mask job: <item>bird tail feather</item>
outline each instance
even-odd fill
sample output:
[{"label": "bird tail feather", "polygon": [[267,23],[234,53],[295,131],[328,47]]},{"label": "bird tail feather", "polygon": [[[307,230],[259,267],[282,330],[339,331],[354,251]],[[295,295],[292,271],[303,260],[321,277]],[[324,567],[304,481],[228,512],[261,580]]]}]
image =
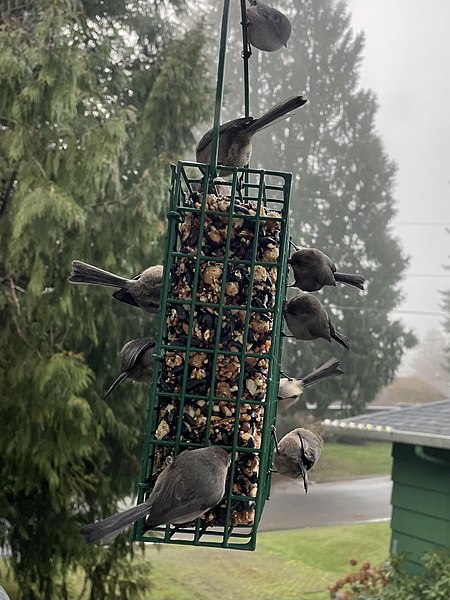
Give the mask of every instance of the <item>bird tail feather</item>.
[{"label": "bird tail feather", "polygon": [[250,135],[252,135],[257,132],[280,120],[287,118],[289,113],[305,104],[308,101],[301,96],[297,96],[286,100],[276,105],[263,115],[257,119],[256,119],[248,126],[247,130]]},{"label": "bird tail feather", "polygon": [[128,526],[132,523],[145,516],[150,513],[150,507],[148,501],[137,506],[111,516],[100,521],[83,526],[80,531],[87,543],[92,544],[99,541],[111,541]]},{"label": "bird tail feather", "polygon": [[330,333],[332,339],[333,339],[347,350],[350,350],[350,344],[348,338],[332,327]]},{"label": "bird tail feather", "polygon": [[334,277],[336,281],[362,290],[364,290],[364,284],[365,280],[363,276],[356,274],[350,274],[335,272]]},{"label": "bird tail feather", "polygon": [[340,368],[339,361],[334,357],[307,375],[302,379],[303,385],[305,388],[314,384],[324,379],[331,377],[337,376],[343,374],[343,372]]},{"label": "bird tail feather", "polygon": [[113,287],[123,287],[129,280],[97,267],[74,259],[72,262],[72,272],[68,279],[69,282],[79,284],[86,284],[101,285]]}]

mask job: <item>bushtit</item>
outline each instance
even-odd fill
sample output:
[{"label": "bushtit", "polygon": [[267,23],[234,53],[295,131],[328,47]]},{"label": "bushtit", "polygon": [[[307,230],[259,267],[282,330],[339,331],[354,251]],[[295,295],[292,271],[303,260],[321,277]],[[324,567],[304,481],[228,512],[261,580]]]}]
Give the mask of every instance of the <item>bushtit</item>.
[{"label": "bushtit", "polygon": [[[289,113],[308,102],[301,96],[296,96],[274,106],[268,112],[256,119],[250,116],[232,120],[220,126],[219,135],[218,164],[231,167],[243,167],[249,162],[252,150],[252,135],[277,121],[288,117]],[[196,147],[196,161],[203,163],[209,163],[211,159],[211,150],[213,131],[211,128],[202,138]],[[225,176],[231,173],[221,171],[221,175]]]},{"label": "bushtit", "polygon": [[128,341],[122,348],[120,352],[121,362],[121,371],[119,375],[106,392],[104,398],[108,396],[118,384],[127,378],[129,378],[136,382],[143,383],[151,383],[153,374],[153,354],[155,350],[155,340],[151,338],[146,337]]},{"label": "bushtit", "polygon": [[303,393],[304,389],[326,378],[337,376],[343,374],[343,371],[340,369],[339,362],[334,356],[321,366],[310,373],[303,378],[297,379],[281,378],[279,384],[277,409],[280,413],[284,413],[287,409],[295,403]]},{"label": "bushtit", "polygon": [[84,526],[80,530],[86,542],[91,544],[99,541],[108,543],[130,524],[147,515],[146,524],[147,529],[153,529],[161,525],[170,523],[177,524],[187,523],[195,519],[220,502],[225,492],[225,483],[231,456],[224,449],[213,446],[183,452],[161,472],[149,497],[146,501],[139,505],[100,521]]},{"label": "bushtit", "polygon": [[304,291],[311,292],[317,291],[326,285],[335,286],[337,282],[341,283],[364,290],[364,277],[358,274],[337,273],[335,263],[325,254],[319,250],[314,248],[304,248],[293,253],[287,262],[290,264],[293,270],[295,281],[291,287],[296,287]]},{"label": "bushtit", "polygon": [[350,349],[349,342],[347,338],[334,328],[326,311],[318,299],[312,295],[305,293],[300,293],[288,301],[284,308],[284,317],[289,328],[295,338],[301,340],[313,340],[321,338],[331,342],[331,338],[348,350]]},{"label": "bushtit", "polygon": [[163,266],[159,265],[151,266],[138,275],[133,279],[127,279],[81,261],[75,260],[72,263],[72,272],[68,279],[69,283],[99,285],[120,288],[112,296],[117,300],[142,309],[150,313],[154,313],[158,312],[160,301],[160,293],[163,274]]},{"label": "bushtit", "polygon": [[274,461],[277,472],[285,476],[296,479],[302,476],[305,492],[306,494],[308,490],[308,480],[307,473],[316,463],[319,459],[323,445],[323,439],[318,435],[304,428],[296,428],[284,436],[278,444],[274,457]]},{"label": "bushtit", "polygon": [[248,26],[248,40],[251,45],[260,50],[270,52],[277,51],[283,46],[287,47],[287,42],[291,33],[291,24],[288,18],[284,14],[277,10],[264,4],[258,0],[249,0],[250,7],[246,11]]}]

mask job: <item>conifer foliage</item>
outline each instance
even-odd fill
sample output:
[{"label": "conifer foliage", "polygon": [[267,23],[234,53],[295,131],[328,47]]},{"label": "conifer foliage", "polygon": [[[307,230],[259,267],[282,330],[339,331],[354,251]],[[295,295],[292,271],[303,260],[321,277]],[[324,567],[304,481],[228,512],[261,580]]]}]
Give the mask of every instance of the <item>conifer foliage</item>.
[{"label": "conifer foliage", "polygon": [[114,511],[117,500],[135,491],[147,394],[129,384],[104,402],[101,395],[117,374],[119,349],[128,339],[151,334],[155,324],[139,311],[113,301],[105,289],[86,289],[67,284],[71,260],[76,257],[130,277],[161,259],[160,239],[165,227],[169,159],[178,157],[192,142],[191,128],[201,118],[210,93],[206,79],[193,74],[206,71],[201,52],[204,40],[201,28],[182,27],[184,3],[178,0],[172,2],[45,0],[34,2],[3,2],[0,23],[0,416],[2,431],[0,438],[0,542],[11,549],[13,570],[24,599],[68,598],[67,574],[76,566],[84,566],[91,598],[127,598],[144,586],[146,580],[124,560],[128,546],[120,541],[106,552],[86,547],[78,533],[79,524]]}]

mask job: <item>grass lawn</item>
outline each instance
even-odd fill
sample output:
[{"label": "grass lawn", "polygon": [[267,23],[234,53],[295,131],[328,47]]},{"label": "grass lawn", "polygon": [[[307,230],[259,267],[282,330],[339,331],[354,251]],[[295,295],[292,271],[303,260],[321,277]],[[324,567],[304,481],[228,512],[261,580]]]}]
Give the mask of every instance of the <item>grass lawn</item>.
[{"label": "grass lawn", "polygon": [[[153,587],[146,597],[150,600],[235,600],[241,598],[255,598],[259,600],[325,600],[329,598],[325,588],[353,569],[348,562],[352,557],[358,560],[358,565],[367,560],[374,563],[380,562],[388,556],[389,542],[389,523],[370,523],[364,524],[305,529],[286,532],[260,533],[256,552],[218,549],[198,548],[172,545],[146,546],[146,555],[149,565],[149,577]],[[4,568],[0,572],[0,581],[11,595],[11,600],[16,598],[14,585],[6,580]],[[80,589],[80,581],[75,587]]]},{"label": "grass lawn", "polygon": [[146,553],[152,565],[151,579],[154,587],[149,598],[156,600],[233,600],[245,597],[256,598],[260,600],[299,600],[303,599],[322,600],[329,598],[325,587],[333,583],[352,569],[348,561],[355,557],[359,564],[365,561],[380,562],[388,556],[389,542],[389,523],[371,523],[347,526],[307,529],[285,532],[260,533],[256,552],[170,546],[166,545],[159,549],[150,547]]},{"label": "grass lawn", "polygon": [[311,473],[311,479],[317,482],[321,482],[350,479],[368,476],[385,475],[390,474],[392,461],[391,454],[391,443],[376,442],[361,444],[351,444],[333,443],[331,442],[324,445],[319,462]]}]

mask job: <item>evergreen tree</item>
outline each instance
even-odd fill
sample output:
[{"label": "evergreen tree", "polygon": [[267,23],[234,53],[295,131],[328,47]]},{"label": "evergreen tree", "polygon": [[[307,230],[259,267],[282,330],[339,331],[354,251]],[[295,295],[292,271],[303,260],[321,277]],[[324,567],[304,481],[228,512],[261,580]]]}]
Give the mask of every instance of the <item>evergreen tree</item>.
[{"label": "evergreen tree", "polygon": [[210,97],[207,79],[193,75],[206,70],[201,52],[204,39],[202,28],[186,26],[183,0],[147,4],[138,0],[42,0],[38,2],[13,2],[2,2],[0,29],[0,416],[3,431],[0,440],[0,544],[10,546],[14,573],[24,599],[68,598],[67,574],[80,565],[85,568],[87,589],[91,599],[128,598],[146,586],[146,578],[128,562],[129,546],[121,540],[107,551],[86,546],[78,532],[80,524],[116,511],[117,500],[135,491],[146,416],[146,388],[125,383],[105,401],[101,395],[118,372],[118,351],[128,339],[154,333],[156,320],[112,299],[107,290],[67,284],[71,259],[78,258],[131,277],[160,260],[169,185],[169,159],[179,157],[193,141],[191,127],[204,116],[204,107]]},{"label": "evergreen tree", "polygon": [[[318,247],[332,258],[343,272],[362,272],[368,280],[367,291],[363,294],[344,286],[324,290],[318,296],[329,312],[335,326],[350,338],[352,350],[348,353],[323,341],[307,342],[287,341],[283,364],[286,372],[294,376],[305,374],[335,353],[341,361],[346,375],[310,389],[307,394],[308,401],[317,403],[317,412],[321,416],[331,402],[339,401],[353,414],[361,412],[383,386],[391,381],[401,360],[404,350],[416,343],[413,334],[389,314],[403,298],[399,288],[401,276],[408,263],[397,240],[389,229],[389,223],[395,213],[393,191],[396,167],[386,154],[375,124],[377,105],[374,92],[360,88],[359,69],[364,46],[363,34],[355,35],[351,28],[351,18],[344,3],[330,0],[304,0],[294,3],[281,0],[274,5],[291,17],[292,33],[287,49],[269,54],[254,50],[250,60],[251,114],[257,117],[277,102],[293,95],[304,94],[309,102],[290,119],[254,137],[252,166],[291,171],[294,175],[291,203],[291,235],[296,245]],[[228,66],[228,80],[236,81],[242,72],[239,31],[235,29],[230,39],[233,48]],[[235,86],[226,99],[227,119],[242,115],[242,97]]]}]

